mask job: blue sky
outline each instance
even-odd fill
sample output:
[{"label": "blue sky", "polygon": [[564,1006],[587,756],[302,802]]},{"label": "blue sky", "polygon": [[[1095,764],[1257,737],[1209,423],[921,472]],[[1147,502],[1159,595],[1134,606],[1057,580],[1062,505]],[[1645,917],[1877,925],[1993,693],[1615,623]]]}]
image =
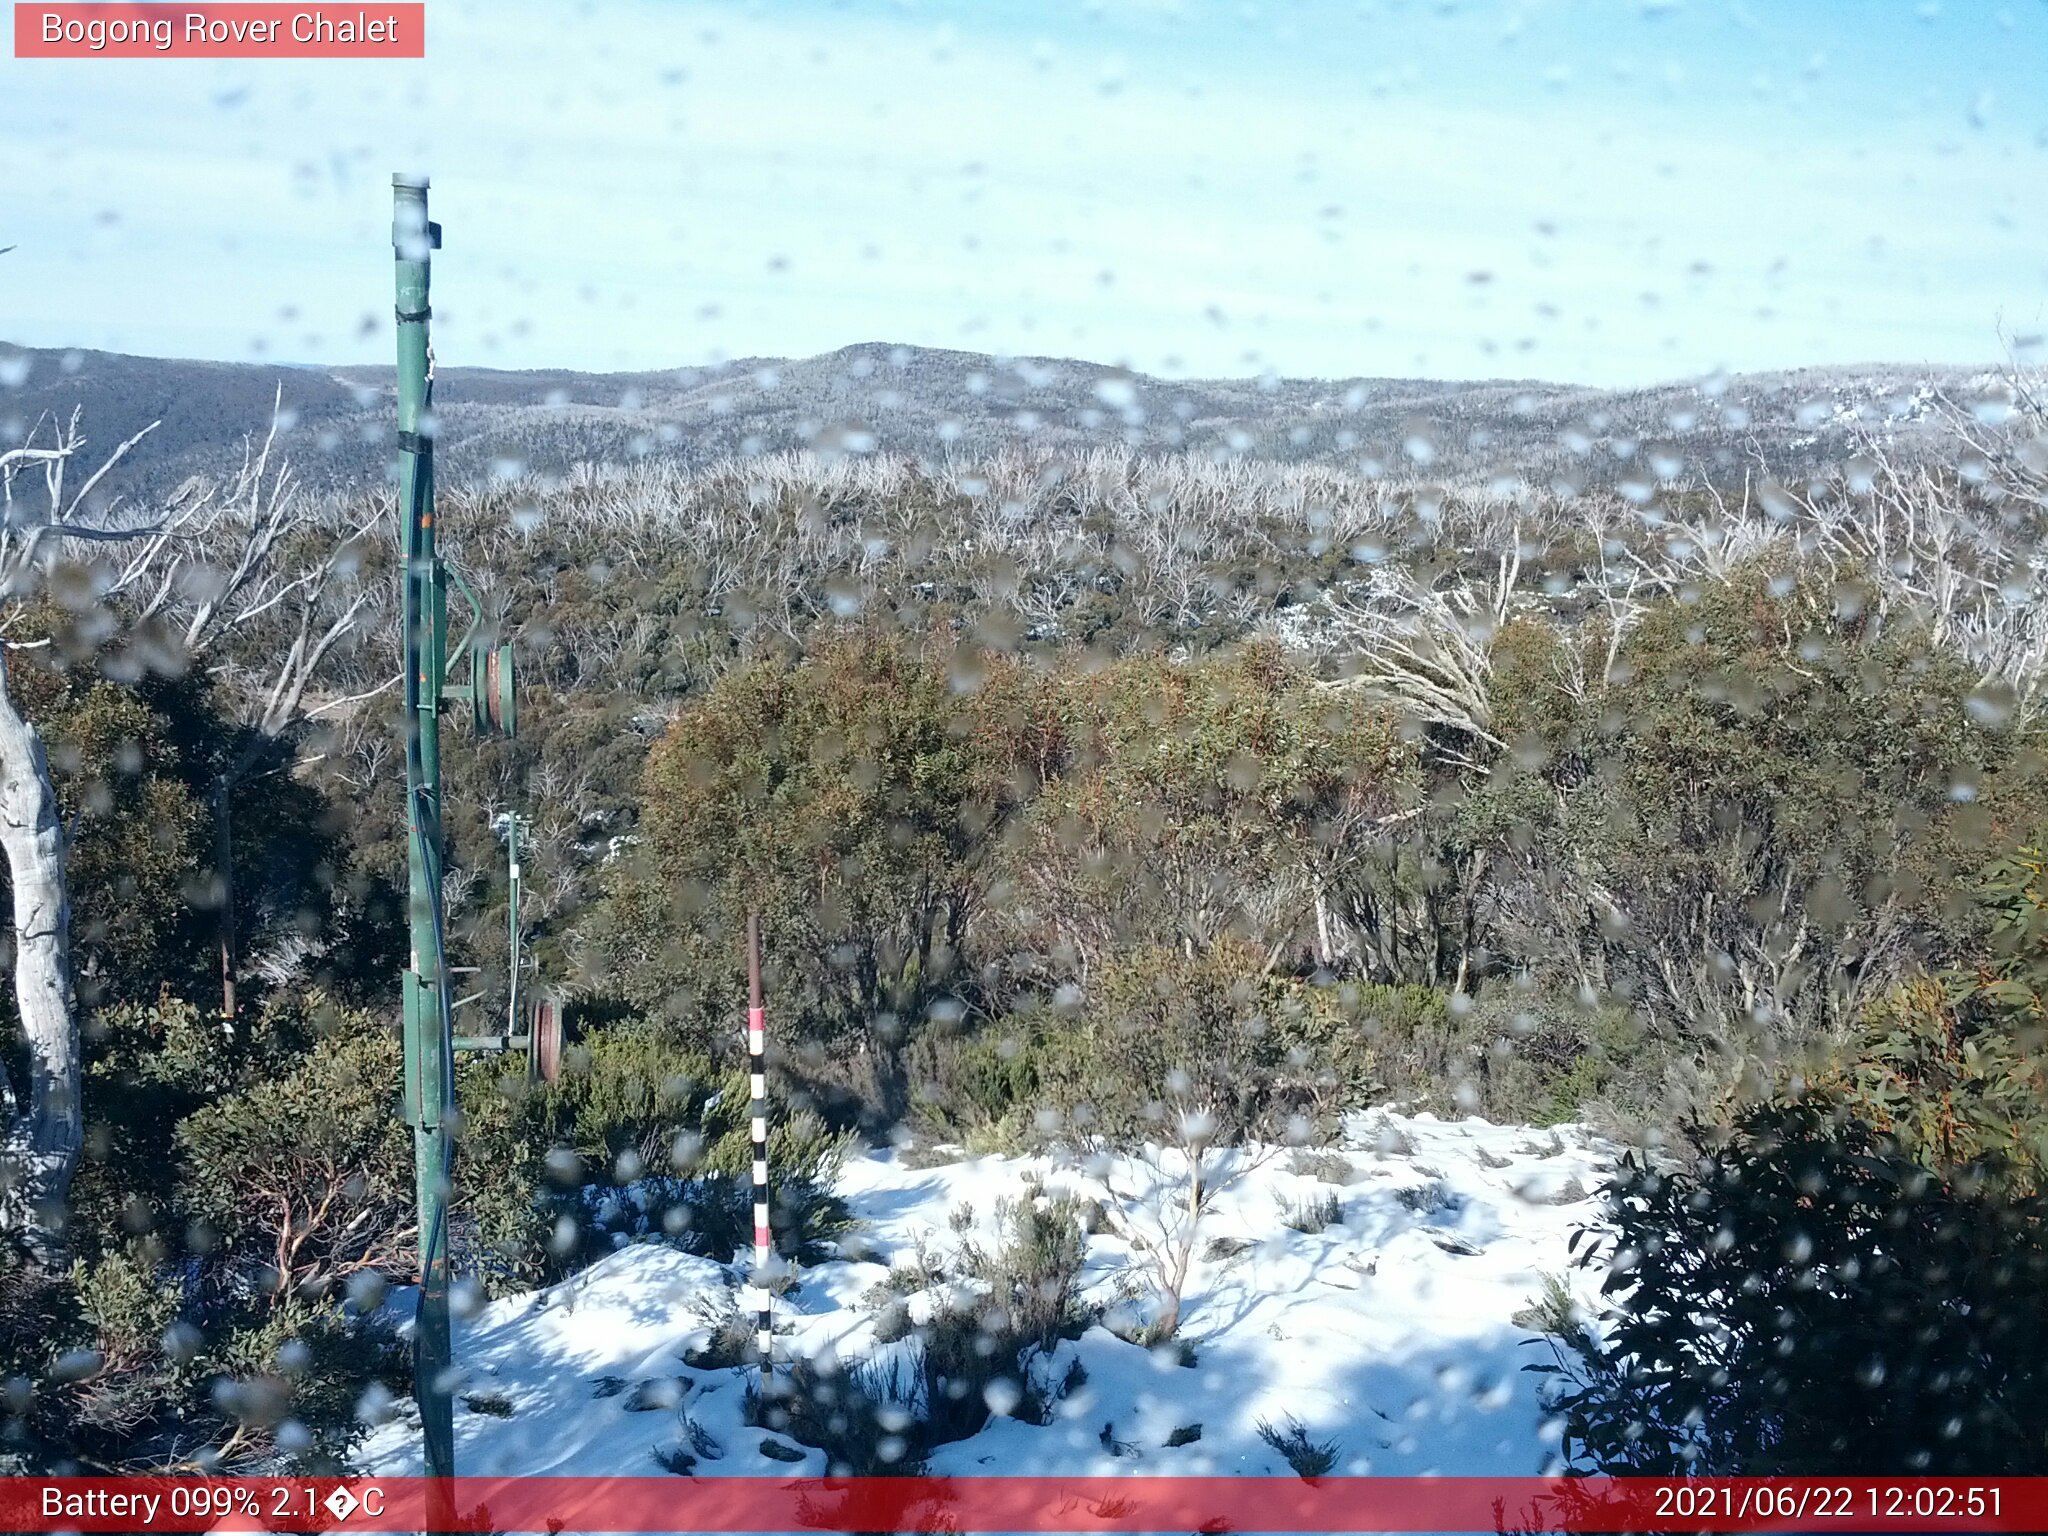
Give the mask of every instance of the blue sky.
[{"label": "blue sky", "polygon": [[512,367],[654,368],[879,340],[1077,356],[1171,374],[1518,376],[1626,384],[1732,369],[1853,361],[1984,361],[2048,324],[2048,0],[1502,0],[1498,1],[995,0],[721,4],[652,0],[429,0],[425,61],[0,61],[0,247],[0,339],[201,357],[380,362],[389,358],[388,172],[428,169],[449,242],[436,267],[437,351],[448,361]]}]

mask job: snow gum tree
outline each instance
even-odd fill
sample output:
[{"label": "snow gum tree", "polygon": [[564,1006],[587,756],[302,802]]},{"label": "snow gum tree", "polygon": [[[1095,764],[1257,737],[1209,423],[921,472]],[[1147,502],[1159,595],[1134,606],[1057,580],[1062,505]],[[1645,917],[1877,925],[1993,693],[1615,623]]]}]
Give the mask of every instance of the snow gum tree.
[{"label": "snow gum tree", "polygon": [[[14,997],[22,1034],[22,1083],[0,1082],[0,1231],[20,1240],[39,1264],[54,1269],[66,1264],[63,1209],[83,1143],[80,1041],[74,1014],[70,964],[70,907],[66,875],[66,838],[43,736],[17,705],[8,677],[18,652],[51,643],[48,635],[30,638],[21,631],[29,602],[38,596],[91,604],[139,573],[137,565],[100,583],[63,566],[64,551],[95,543],[152,547],[162,530],[144,526],[122,531],[82,527],[72,521],[100,480],[145,433],[123,444],[75,491],[66,485],[66,473],[84,443],[75,419],[46,447],[32,441],[0,455],[0,730],[0,850],[5,852],[12,898]],[[16,496],[19,481],[41,482],[42,497]]]},{"label": "snow gum tree", "polygon": [[[254,739],[271,742],[304,718],[304,702],[323,664],[369,619],[374,605],[354,581],[359,535],[333,539],[290,492],[282,471],[268,475],[270,438],[224,486],[195,479],[154,509],[136,511],[100,494],[102,484],[155,424],[121,443],[79,482],[70,479],[87,444],[76,413],[47,437],[0,453],[0,847],[6,859],[14,929],[14,1002],[21,1029],[20,1079],[0,1083],[0,1228],[47,1268],[66,1267],[65,1204],[84,1143],[80,1037],[74,988],[68,860],[71,840],[52,773],[49,748],[12,673],[36,654],[64,666],[96,666],[121,683],[185,670],[211,647],[277,630],[279,658],[261,685],[228,686],[264,700],[250,721]],[[231,871],[221,868],[224,1009],[232,1020],[234,965]],[[215,799],[223,861],[228,844],[227,795],[245,761],[223,778]]]}]

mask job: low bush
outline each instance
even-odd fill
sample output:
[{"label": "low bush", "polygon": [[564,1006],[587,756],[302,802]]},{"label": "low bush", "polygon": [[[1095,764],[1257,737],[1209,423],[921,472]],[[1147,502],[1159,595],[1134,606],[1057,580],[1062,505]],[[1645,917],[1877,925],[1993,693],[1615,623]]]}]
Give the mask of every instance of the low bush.
[{"label": "low bush", "polygon": [[1103,1157],[1124,1159],[1122,1172],[1106,1183],[1105,1220],[1125,1239],[1153,1294],[1144,1329],[1150,1343],[1168,1340],[1179,1326],[1190,1268],[1200,1248],[1200,1225],[1216,1196],[1284,1142],[1314,1142],[1342,1100],[1334,1075],[1317,1069],[1314,1050],[1299,1038],[1294,986],[1266,974],[1257,952],[1237,941],[1220,941],[1205,951],[1143,950],[1105,967],[1083,998],[1075,1025],[1046,1056],[1047,1112],[1042,1138],[1059,1151],[1099,1168]]},{"label": "low bush", "polygon": [[653,1460],[666,1471],[681,1476],[691,1476],[697,1464],[697,1456],[677,1444],[652,1447],[650,1454]]},{"label": "low bush", "polygon": [[876,1338],[888,1347],[850,1369],[828,1373],[798,1361],[779,1393],[755,1407],[761,1423],[826,1450],[833,1475],[902,1475],[922,1467],[931,1448],[975,1435],[995,1413],[1041,1423],[1049,1419],[1049,1399],[1085,1380],[1077,1361],[1058,1386],[1044,1386],[1030,1366],[1034,1357],[1051,1355],[1062,1335],[1076,1335],[1093,1317],[1074,1296],[1084,1251],[1080,1202],[1039,1192],[997,1205],[1000,1246],[961,1245],[960,1271],[981,1293],[970,1302],[952,1298],[915,1324],[900,1297],[884,1293]]},{"label": "low bush", "polygon": [[186,1167],[177,1139],[180,1125],[201,1110],[261,1082],[277,1080],[297,1071],[316,1041],[332,1033],[376,1028],[361,1015],[347,1012],[320,992],[272,994],[243,1014],[234,1032],[225,1031],[217,1014],[165,993],[149,1001],[115,1003],[88,1016],[82,1027],[86,1057],[84,1092],[86,1117],[93,1132],[72,1189],[70,1225],[75,1253],[87,1259],[153,1227],[177,1228]]},{"label": "low bush", "polygon": [[1334,1192],[1325,1192],[1297,1200],[1282,1200],[1282,1224],[1289,1229],[1306,1234],[1316,1234],[1341,1221],[1341,1203]]},{"label": "low bush", "polygon": [[810,1359],[799,1359],[774,1378],[771,1392],[764,1401],[757,1386],[747,1387],[746,1420],[826,1451],[828,1476],[916,1476],[924,1464],[913,1448],[912,1412],[892,1401],[889,1382],[880,1378],[871,1362],[846,1370],[823,1371]]},{"label": "low bush", "polygon": [[1031,1114],[1040,1099],[1042,1062],[1050,1023],[1028,1009],[1001,1024],[970,1031],[932,1029],[919,1034],[905,1053],[914,1115],[939,1135],[965,1137],[972,1148],[995,1151],[1020,1146],[1028,1135]]},{"label": "low bush", "polygon": [[980,1431],[997,1407],[1029,1420],[1037,1416],[1027,1402],[1029,1378],[1021,1357],[1035,1343],[1017,1330],[1007,1309],[998,1303],[988,1306],[940,1307],[893,1353],[869,1363],[856,1377],[879,1403],[907,1412],[912,1446],[918,1456],[931,1447],[964,1439]]},{"label": "low bush", "polygon": [[[594,1030],[570,1052],[557,1083],[529,1084],[520,1068],[479,1065],[464,1073],[464,1165],[493,1172],[489,1180],[465,1180],[467,1220],[488,1257],[491,1282],[500,1289],[560,1277],[631,1241],[667,1241],[724,1262],[752,1243],[752,1149],[747,1075],[736,1069],[721,1069],[650,1024],[631,1021]],[[813,1264],[828,1255],[831,1241],[851,1230],[851,1217],[831,1188],[849,1141],[809,1111],[795,1111],[777,1094],[770,1121],[771,1217],[783,1257]]]},{"label": "low bush", "polygon": [[1896,1140],[1819,1096],[1751,1108],[1725,1134],[1704,1136],[1692,1165],[1665,1171],[1627,1157],[1608,1189],[1611,1234],[1574,1240],[1581,1264],[1606,1270],[1598,1328],[1571,1325],[1557,1343],[1551,1404],[1564,1423],[1566,1456],[1575,1468],[1643,1475],[1998,1475],[2037,1470],[2048,1455],[2048,1207],[2039,1195],[2013,1195],[1992,1162],[1937,1173],[1906,1155]]},{"label": "low bush", "polygon": [[[7,1245],[0,1245],[0,1384],[0,1475],[22,1475],[53,1470],[63,1464],[78,1423],[77,1375],[98,1363],[96,1353],[88,1354],[91,1337],[72,1278],[54,1275],[28,1262]],[[71,1367],[60,1370],[58,1362],[70,1357]]]},{"label": "low bush", "polygon": [[215,1017],[171,996],[103,1008],[86,1022],[86,1103],[91,1151],[77,1183],[72,1273],[60,1278],[11,1269],[0,1281],[0,1371],[9,1381],[6,1442],[19,1465],[123,1467],[210,1457],[228,1466],[281,1457],[308,1471],[335,1465],[359,1429],[354,1410],[367,1382],[403,1380],[394,1342],[375,1321],[348,1315],[341,1297],[353,1281],[410,1272],[414,1201],[409,1140],[398,1115],[399,1055],[396,1035],[370,1015],[336,1006],[322,994],[277,991],[244,1012],[231,1032]]},{"label": "low bush", "polygon": [[[362,1427],[354,1411],[366,1386],[379,1381],[398,1390],[409,1377],[404,1350],[393,1334],[326,1301],[243,1294],[204,1285],[204,1272],[164,1264],[145,1241],[76,1265],[68,1285],[26,1272],[0,1272],[0,1290],[12,1303],[1,1317],[10,1383],[1,1459],[18,1473],[187,1463],[232,1467],[281,1455],[302,1474],[337,1471]],[[30,1322],[39,1329],[40,1343],[24,1336]]]},{"label": "low bush", "polygon": [[682,1355],[683,1362],[693,1369],[704,1370],[732,1369],[759,1360],[756,1320],[741,1313],[735,1301],[722,1308],[714,1319],[704,1343],[686,1348]]},{"label": "low bush", "polygon": [[1290,1414],[1284,1417],[1284,1427],[1275,1426],[1263,1417],[1257,1422],[1259,1437],[1282,1455],[1292,1469],[1305,1480],[1312,1481],[1327,1474],[1336,1464],[1338,1446],[1334,1440],[1317,1441],[1298,1418]]},{"label": "low bush", "polygon": [[1079,1333],[1091,1317],[1079,1303],[1076,1294],[1085,1257],[1084,1202],[1070,1196],[1050,1196],[1039,1186],[1028,1187],[1022,1199],[1000,1199],[994,1211],[1003,1239],[999,1247],[985,1248],[969,1240],[961,1245],[959,1262],[962,1273],[985,1288],[991,1308],[1000,1313],[999,1326],[1003,1336],[1015,1335],[1040,1352],[1050,1352],[1061,1336]]},{"label": "low bush", "polygon": [[1334,1151],[1301,1149],[1295,1152],[1290,1158],[1287,1165],[1290,1172],[1331,1184],[1348,1186],[1357,1176],[1357,1169],[1348,1157]]},{"label": "low bush", "polygon": [[1371,1078],[1388,1097],[1454,1116],[1477,1114],[1499,1123],[1556,1124],[1581,1119],[1595,1102],[1606,1100],[1625,1113],[1645,1108],[1661,1085],[1663,1053],[1642,1054],[1646,1028],[1639,1016],[1607,999],[1583,1000],[1563,986],[1526,978],[1500,978],[1477,994],[1445,994],[1421,987],[1336,987],[1369,1059]]},{"label": "low bush", "polygon": [[411,1137],[396,1111],[401,1047],[395,1032],[362,1015],[348,1015],[281,1075],[259,1077],[238,1093],[224,1096],[182,1121],[175,1135],[187,1169],[182,1200],[187,1212],[214,1233],[225,1282],[282,1299],[333,1295],[360,1271],[403,1272],[413,1260],[415,1195]]},{"label": "low bush", "polygon": [[411,1350],[375,1321],[354,1319],[332,1303],[297,1302],[269,1311],[257,1325],[232,1332],[217,1355],[221,1369],[208,1394],[234,1420],[227,1450],[240,1442],[254,1452],[270,1447],[290,1453],[296,1466],[328,1476],[344,1467],[347,1450],[365,1429],[357,1411],[365,1390],[379,1385],[397,1394],[411,1391]]}]

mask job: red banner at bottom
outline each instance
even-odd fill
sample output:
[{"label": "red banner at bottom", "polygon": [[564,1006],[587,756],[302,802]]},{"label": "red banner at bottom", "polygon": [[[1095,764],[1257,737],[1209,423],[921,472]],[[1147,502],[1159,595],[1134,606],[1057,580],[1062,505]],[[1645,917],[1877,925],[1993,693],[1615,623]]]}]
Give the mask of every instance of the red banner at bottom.
[{"label": "red banner at bottom", "polygon": [[303,1532],[976,1532],[1390,1532],[1997,1531],[2048,1530],[2048,1477],[1967,1480],[1910,1478],[1694,1479],[1115,1477],[815,1478],[654,1476],[415,1479],[0,1478],[0,1530],[22,1532],[284,1531]]}]

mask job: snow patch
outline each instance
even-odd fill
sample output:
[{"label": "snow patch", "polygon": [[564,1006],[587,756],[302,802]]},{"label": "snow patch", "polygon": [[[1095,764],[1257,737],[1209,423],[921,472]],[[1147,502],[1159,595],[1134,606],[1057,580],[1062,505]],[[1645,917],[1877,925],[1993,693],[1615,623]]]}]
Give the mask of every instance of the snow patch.
[{"label": "snow patch", "polygon": [[[1478,1475],[1539,1472],[1556,1446],[1525,1365],[1548,1355],[1514,1319],[1553,1272],[1590,1306],[1600,1278],[1569,1267],[1570,1233],[1600,1219],[1596,1197],[1615,1151],[1579,1126],[1544,1130],[1378,1112],[1350,1117],[1336,1155],[1352,1166],[1348,1183],[1320,1176],[1342,1163],[1282,1153],[1267,1158],[1222,1192],[1203,1224],[1180,1333],[1193,1354],[1140,1348],[1098,1325],[1032,1367],[1037,1384],[1074,1383],[1042,1425],[996,1414],[979,1434],[934,1451],[934,1474],[1286,1474],[1287,1464],[1258,1431],[1292,1416],[1318,1441],[1335,1441],[1338,1473]],[[692,1452],[703,1475],[823,1475],[824,1454],[804,1447],[800,1464],[769,1458],[761,1443],[790,1444],[743,1423],[751,1370],[694,1370],[683,1361],[734,1307],[744,1272],[654,1241],[632,1242],[560,1285],[494,1302],[457,1326],[456,1352],[471,1393],[484,1384],[514,1406],[510,1416],[457,1409],[457,1466],[474,1474],[652,1475],[664,1450]],[[777,1302],[780,1351],[841,1367],[903,1346],[877,1343],[872,1290],[919,1250],[946,1262],[961,1244],[954,1213],[972,1210],[968,1234],[989,1242],[998,1201],[1022,1195],[1028,1180],[1086,1196],[1139,1182],[1127,1166],[1088,1174],[1043,1157],[978,1157],[914,1168],[895,1150],[850,1160],[838,1188],[862,1223],[866,1257],[803,1270],[797,1290]],[[416,1416],[405,1413],[372,1433],[356,1457],[363,1470],[390,1475],[420,1470]],[[1131,1270],[1124,1240],[1107,1233],[1089,1237],[1083,1292],[1107,1302]],[[1337,1222],[1313,1233],[1286,1225],[1288,1212],[1335,1193]],[[909,1300],[917,1322],[941,1298],[926,1292]]]}]

